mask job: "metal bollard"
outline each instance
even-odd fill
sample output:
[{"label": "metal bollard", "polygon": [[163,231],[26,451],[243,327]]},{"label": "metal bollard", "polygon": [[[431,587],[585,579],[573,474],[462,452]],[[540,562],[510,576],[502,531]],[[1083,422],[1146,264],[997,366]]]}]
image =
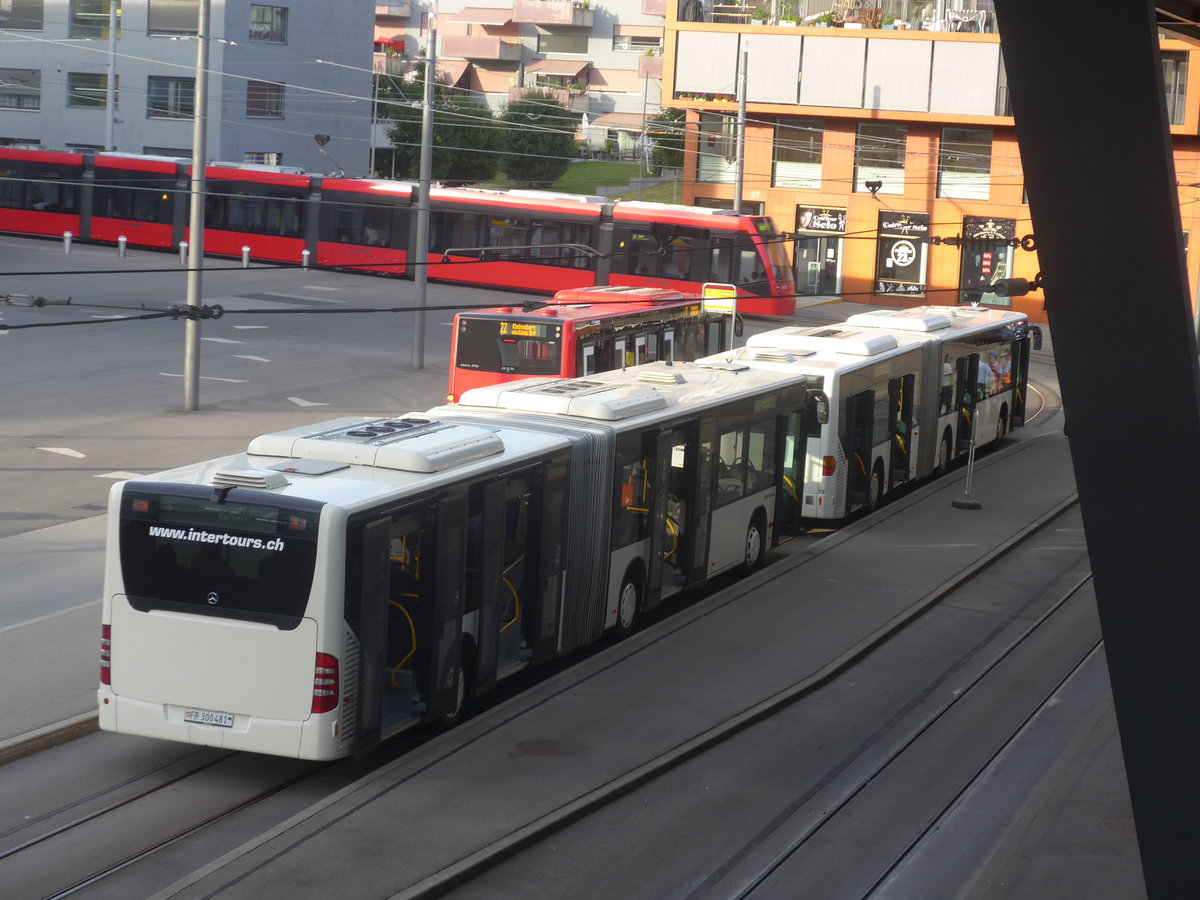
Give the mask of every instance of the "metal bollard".
[{"label": "metal bollard", "polygon": [[118,254],[120,258],[125,258],[127,249],[127,237],[123,235],[118,237]]},{"label": "metal bollard", "polygon": [[308,249],[304,249],[301,254],[302,258],[302,267],[306,272],[309,268],[310,258],[311,253]]},{"label": "metal bollard", "polygon": [[71,252],[73,235],[71,231],[66,231],[63,233],[64,249],[64,254],[70,254]]},{"label": "metal bollard", "polygon": [[243,246],[241,249],[241,256],[242,268],[249,268],[251,248],[248,246]]},{"label": "metal bollard", "polygon": [[181,265],[186,265],[188,253],[188,241],[181,241],[179,245],[179,261]]}]

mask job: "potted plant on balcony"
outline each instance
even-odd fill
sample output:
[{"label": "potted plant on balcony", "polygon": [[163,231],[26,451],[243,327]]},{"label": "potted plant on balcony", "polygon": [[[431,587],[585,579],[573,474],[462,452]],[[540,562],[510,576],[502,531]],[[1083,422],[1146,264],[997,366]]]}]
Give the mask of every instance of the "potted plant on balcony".
[{"label": "potted plant on balcony", "polygon": [[771,17],[771,9],[769,4],[761,3],[755,7],[751,13],[750,25],[762,25]]}]

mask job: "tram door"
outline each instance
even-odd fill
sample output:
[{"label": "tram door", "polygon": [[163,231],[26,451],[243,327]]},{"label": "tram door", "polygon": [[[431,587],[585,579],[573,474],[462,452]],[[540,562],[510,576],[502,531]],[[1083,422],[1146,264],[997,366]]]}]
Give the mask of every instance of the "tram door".
[{"label": "tram door", "polygon": [[845,402],[845,430],[841,437],[843,448],[849,467],[847,486],[850,510],[865,505],[869,499],[871,472],[870,465],[872,461],[874,413],[874,390],[868,389],[849,396]]},{"label": "tram door", "polygon": [[915,374],[906,374],[892,379],[889,383],[889,405],[890,413],[888,418],[891,446],[890,487],[909,481],[912,447],[912,431],[915,394]]},{"label": "tram door", "polygon": [[662,599],[681,590],[686,584],[695,547],[697,543],[695,506],[696,486],[696,440],[688,434],[695,431],[693,426],[687,429],[674,429],[657,434],[655,445],[656,470],[654,479],[653,518],[645,608],[650,609]]}]

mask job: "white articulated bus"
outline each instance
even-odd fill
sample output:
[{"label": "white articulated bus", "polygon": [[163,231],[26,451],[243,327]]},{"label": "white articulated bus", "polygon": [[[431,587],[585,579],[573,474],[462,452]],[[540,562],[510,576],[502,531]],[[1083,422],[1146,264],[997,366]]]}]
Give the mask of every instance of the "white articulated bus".
[{"label": "white articulated bus", "polygon": [[623,634],[663,598],[737,566],[754,567],[777,538],[775,513],[786,488],[784,447],[801,447],[806,406],[806,381],[792,374],[717,361],[711,364],[653,364],[571,380],[534,380],[471,390],[458,405],[387,419],[343,418],[255,438],[246,452],[120,483],[111,492],[103,601],[100,724],[104,730],[302,758],[327,759],[370,751],[383,738],[421,722],[458,718],[464,704],[522,667],[564,655],[609,633]]},{"label": "white articulated bus", "polygon": [[1000,441],[1010,429],[1024,425],[1030,345],[1040,346],[1041,332],[1019,313],[978,307],[923,307],[860,313],[839,324],[810,327],[783,327],[751,336],[743,349],[721,357],[772,370],[804,375],[811,392],[819,392],[828,403],[823,425],[815,415],[809,416],[803,470],[797,481],[794,510],[802,519],[839,519],[861,509],[872,509],[884,494],[899,486],[939,472],[971,447]]}]

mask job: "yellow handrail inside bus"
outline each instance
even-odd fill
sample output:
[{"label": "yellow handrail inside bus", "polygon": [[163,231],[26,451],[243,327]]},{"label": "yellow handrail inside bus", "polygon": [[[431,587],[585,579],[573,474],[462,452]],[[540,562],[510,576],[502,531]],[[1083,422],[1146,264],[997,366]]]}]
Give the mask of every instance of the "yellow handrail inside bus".
[{"label": "yellow handrail inside bus", "polygon": [[671,549],[663,554],[663,561],[668,560],[675,555],[678,547],[678,537],[677,528],[674,522],[667,516],[666,521],[667,529],[671,536],[672,540],[672,544]]},{"label": "yellow handrail inside bus", "polygon": [[514,617],[498,630],[501,634],[519,619],[520,615],[520,606],[518,593],[507,577],[503,576],[500,578],[509,589],[512,595],[514,603]]},{"label": "yellow handrail inside bus", "polygon": [[794,500],[798,499],[798,496],[794,481],[788,475],[783,475],[783,479],[785,484],[788,488],[792,498]]},{"label": "yellow handrail inside bus", "polygon": [[[400,687],[397,674],[411,658],[415,652],[416,646],[416,638],[415,625],[411,616],[408,611],[402,604],[390,600],[389,604],[395,607],[401,611],[406,619],[410,629],[412,647],[406,656],[390,670],[391,676],[391,683],[393,687]],[[411,597],[416,598],[416,594],[405,594],[406,597]]]},{"label": "yellow handrail inside bus", "polygon": [[863,460],[860,455],[856,452],[854,454],[854,458],[857,462],[860,468],[860,472],[864,474],[866,473],[866,469],[865,464]]}]

